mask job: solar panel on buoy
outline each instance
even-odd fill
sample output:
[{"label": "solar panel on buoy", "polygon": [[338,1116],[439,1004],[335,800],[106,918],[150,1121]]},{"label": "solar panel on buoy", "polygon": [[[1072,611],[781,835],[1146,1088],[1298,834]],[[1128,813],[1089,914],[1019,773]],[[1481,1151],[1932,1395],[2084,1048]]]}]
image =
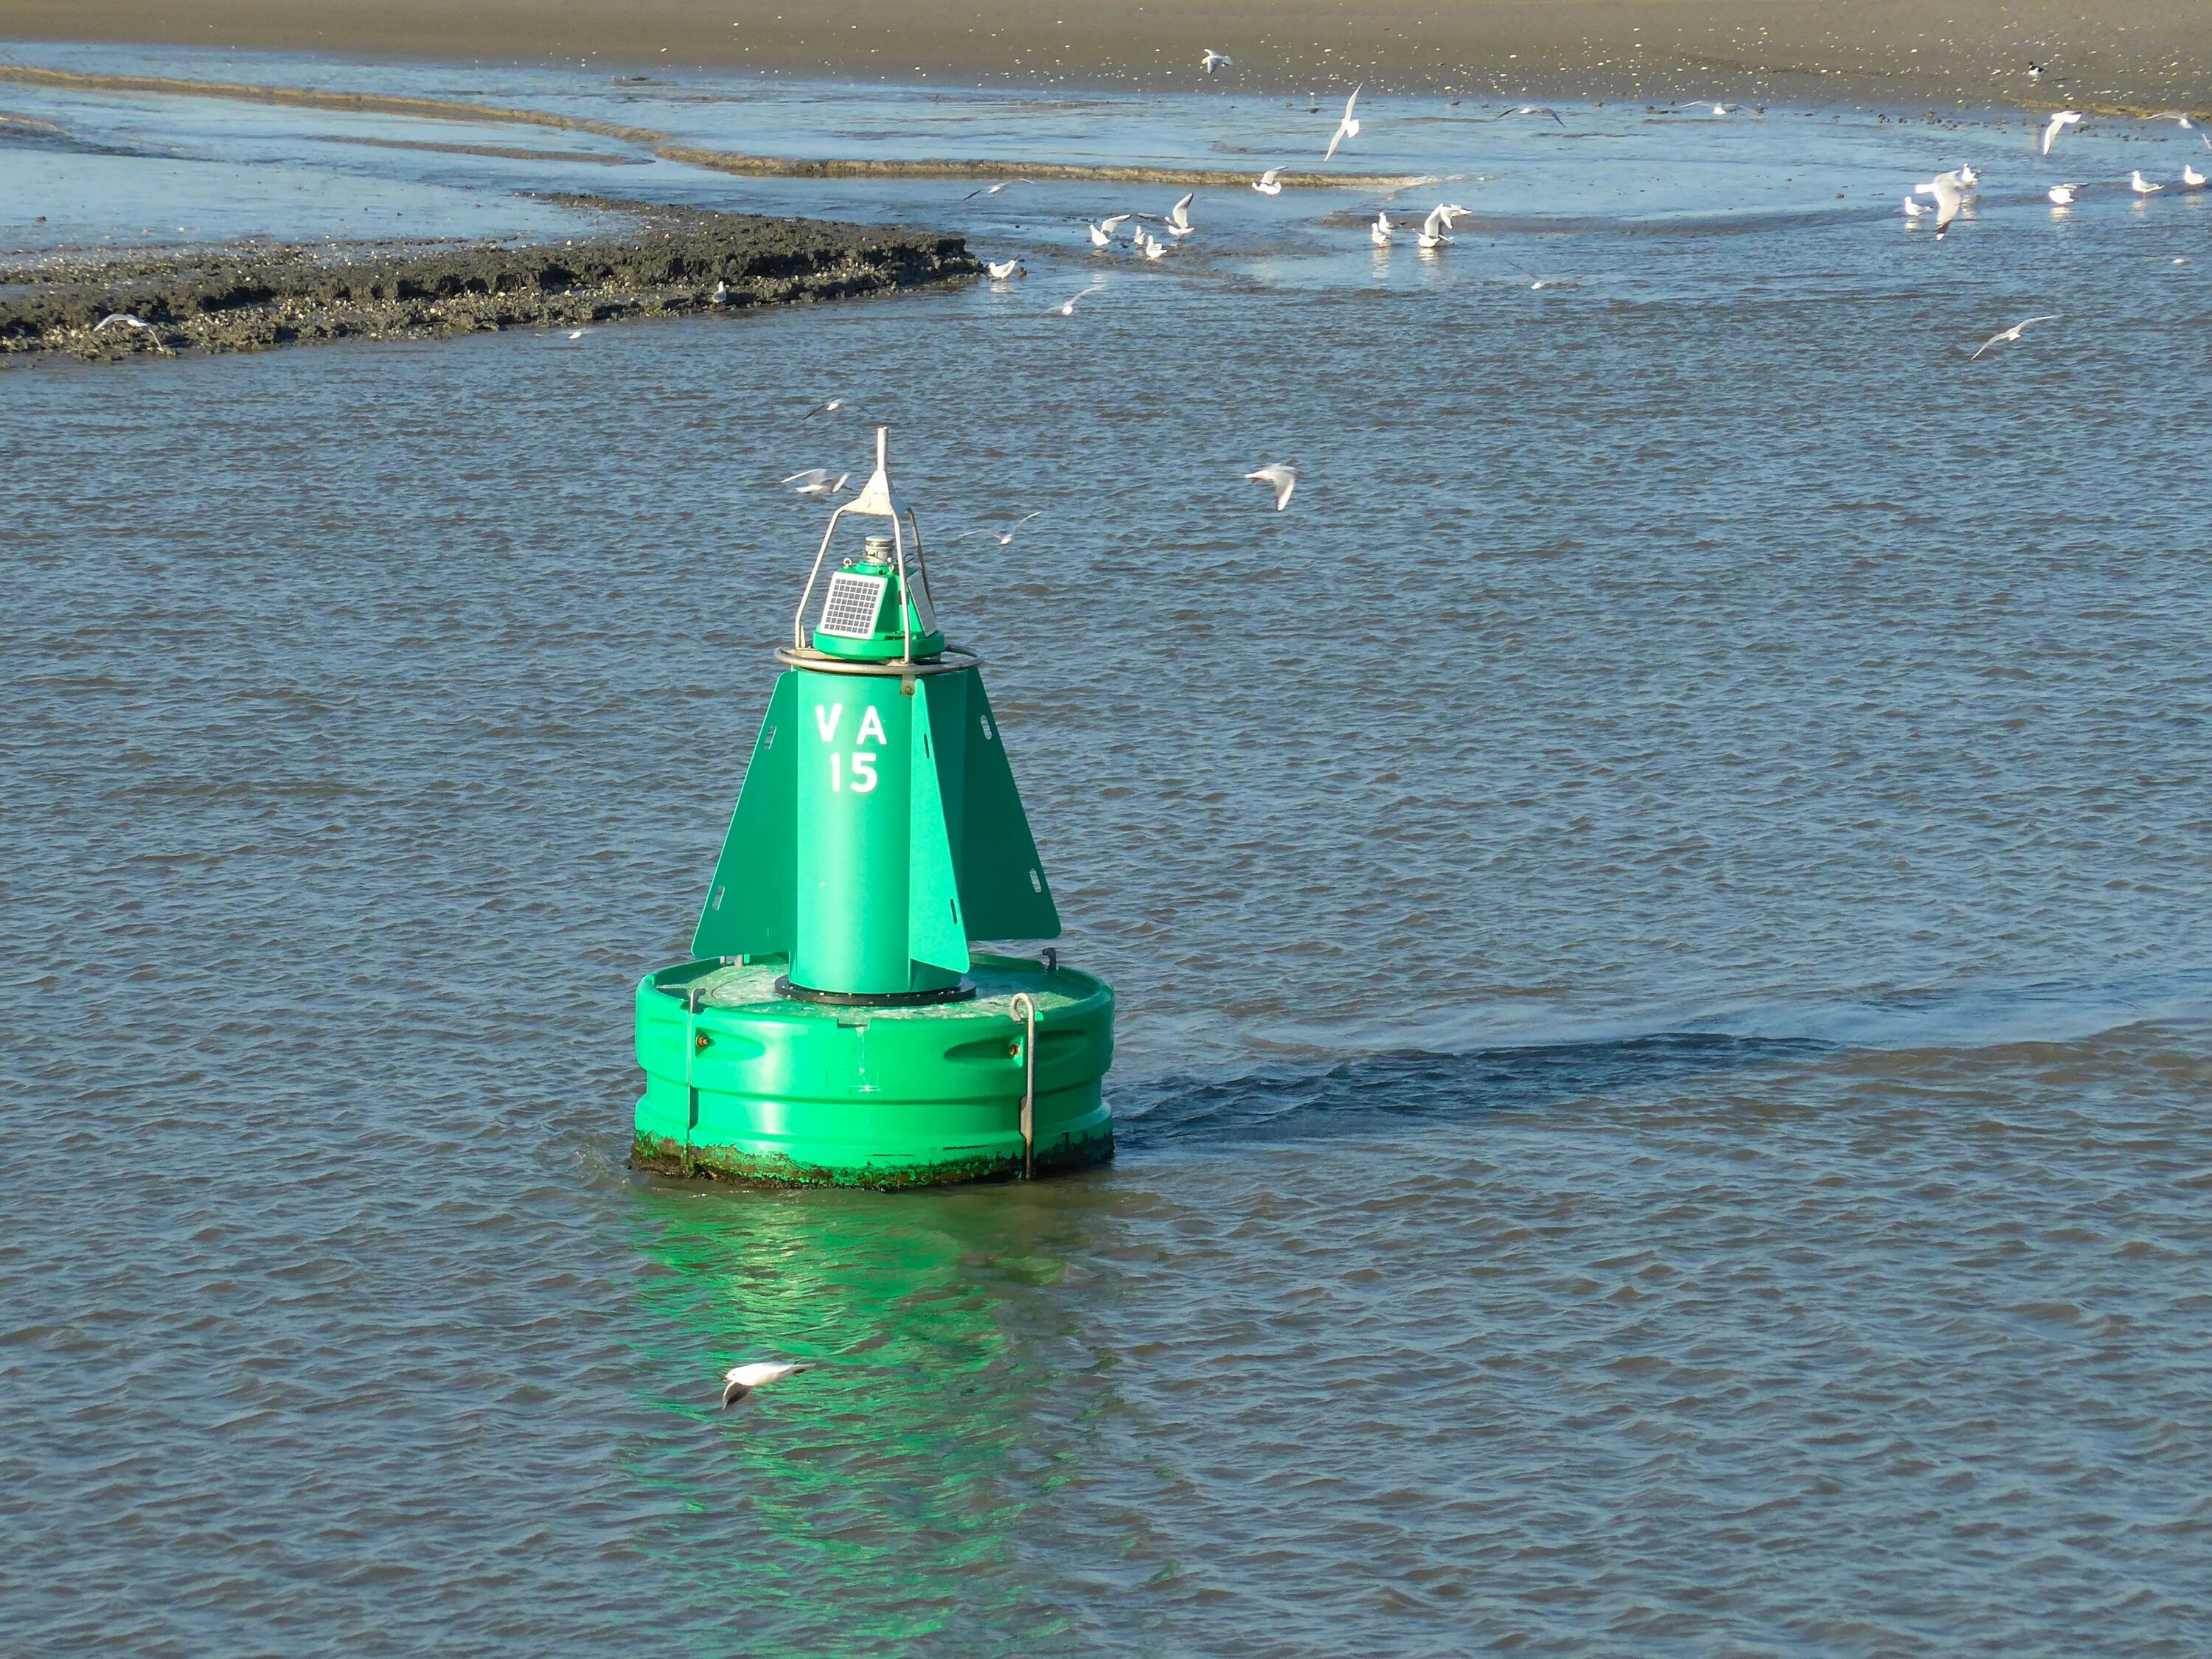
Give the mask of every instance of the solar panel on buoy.
[{"label": "solar panel on buoy", "polygon": [[836,638],[866,640],[874,635],[888,581],[888,577],[842,570],[832,574],[817,624],[817,631]]}]

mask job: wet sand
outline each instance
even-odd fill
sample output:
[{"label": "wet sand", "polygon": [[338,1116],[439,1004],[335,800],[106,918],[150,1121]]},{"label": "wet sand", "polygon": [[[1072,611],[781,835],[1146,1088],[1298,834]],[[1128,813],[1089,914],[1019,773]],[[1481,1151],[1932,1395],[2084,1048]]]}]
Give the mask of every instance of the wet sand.
[{"label": "wet sand", "polygon": [[[862,179],[1004,179],[1012,169],[1005,159],[783,157],[749,154],[684,143],[657,130],[556,112],[462,100],[181,77],[65,71],[46,67],[0,64],[0,82],[66,90],[201,97],[344,112],[515,125],[590,134],[638,147],[653,157],[738,176]],[[1021,161],[1018,171],[1026,180],[1075,179],[1094,182],[1240,187],[1250,181],[1251,169],[1132,165],[1068,164],[1032,159]],[[1410,182],[1402,175],[1284,170],[1279,177],[1285,188],[1392,188]]]},{"label": "wet sand", "polygon": [[[234,351],[349,338],[427,338],[515,327],[569,326],[833,299],[936,284],[976,274],[981,269],[957,236],[563,197],[565,204],[617,210],[630,218],[622,235],[529,246],[489,243],[333,247],[254,246],[103,255],[48,254],[0,264],[0,354],[60,352],[94,361],[182,351]],[[117,313],[135,316],[145,327],[100,321]]]},{"label": "wet sand", "polygon": [[[1376,88],[1646,97],[1842,95],[1921,103],[2063,102],[2112,108],[2212,106],[2212,16],[2200,0],[2121,0],[2094,9],[2051,0],[1962,0],[1936,9],[1909,0],[1188,0],[1171,7],[1109,0],[1075,8],[1056,0],[948,0],[923,9],[899,0],[829,0],[803,8],[781,0],[641,0],[617,8],[603,0],[483,0],[464,8],[428,0],[388,0],[373,9],[322,0],[14,0],[3,31],[16,39],[137,41],[351,53],[730,67],[866,78],[1186,85],[1195,80],[1200,52],[1217,47],[1237,59],[1220,83],[1234,89],[1311,89],[1363,79]],[[2050,66],[2038,82],[2026,78],[2031,59]]]}]

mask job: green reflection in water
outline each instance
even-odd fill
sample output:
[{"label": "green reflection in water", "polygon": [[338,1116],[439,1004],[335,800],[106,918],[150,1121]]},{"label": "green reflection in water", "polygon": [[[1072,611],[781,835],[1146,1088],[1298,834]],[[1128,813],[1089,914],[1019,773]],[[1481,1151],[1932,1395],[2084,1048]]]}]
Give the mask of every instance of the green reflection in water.
[{"label": "green reflection in water", "polygon": [[[696,1652],[877,1654],[957,1638],[989,1652],[1063,1651],[1099,1634],[1114,1591],[1154,1571],[1158,1559],[1132,1559],[1132,1511],[1087,1516],[1079,1492],[1097,1449],[1098,1420],[1121,1409],[1086,1317],[1109,1283],[1092,1267],[1099,1228],[1111,1225],[1110,1189],[1097,1177],[908,1194],[644,1186],[635,1192],[640,1254],[667,1269],[639,1283],[636,1342],[652,1375],[697,1376],[696,1400],[659,1404],[698,1427],[625,1449],[632,1475],[681,1497],[681,1517],[640,1546],[652,1566],[640,1587]],[[719,1371],[740,1360],[779,1353],[819,1364],[725,1415],[714,1410]]]}]

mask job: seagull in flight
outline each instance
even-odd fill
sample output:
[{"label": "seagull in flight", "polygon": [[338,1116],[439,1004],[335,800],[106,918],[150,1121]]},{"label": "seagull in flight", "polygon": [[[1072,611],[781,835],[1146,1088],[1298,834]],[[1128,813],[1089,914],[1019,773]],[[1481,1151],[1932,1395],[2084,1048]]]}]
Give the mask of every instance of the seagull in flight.
[{"label": "seagull in flight", "polygon": [[1074,314],[1076,304],[1079,300],[1101,290],[1104,284],[1094,284],[1072,297],[1060,306],[1052,308],[1053,313],[1063,317],[1071,317]]},{"label": "seagull in flight", "polygon": [[2130,187],[2138,197],[2145,197],[2160,191],[2165,187],[2161,185],[2146,180],[2140,169],[2131,171]]},{"label": "seagull in flight", "polygon": [[2080,112],[2069,109],[2062,109],[2052,115],[2042,131],[2039,152],[2045,156],[2049,155],[2053,142],[2066,128],[2078,125],[2083,118]]},{"label": "seagull in flight", "polygon": [[1271,487],[1274,493],[1275,510],[1280,512],[1286,507],[1297,483],[1297,470],[1291,464],[1279,462],[1269,465],[1243,476],[1247,480],[1262,483]]},{"label": "seagull in flight", "polygon": [[743,1401],[755,1390],[810,1369],[808,1364],[781,1362],[757,1362],[732,1367],[725,1373],[720,1408],[726,1411],[732,1406]]},{"label": "seagull in flight", "polygon": [[1209,48],[1204,51],[1202,61],[1202,72],[1208,76],[1213,76],[1222,67],[1233,66],[1234,60],[1227,55]]},{"label": "seagull in flight", "polygon": [[1438,204],[1425,218],[1417,234],[1417,245],[1424,251],[1431,251],[1451,243],[1453,240],[1448,233],[1453,228],[1455,216],[1465,215],[1469,210],[1455,205]]},{"label": "seagull in flight", "polygon": [[796,494],[805,496],[824,496],[833,495],[842,489],[849,478],[850,473],[841,474],[833,483],[826,469],[814,468],[791,475],[779,481],[782,484],[793,486]]},{"label": "seagull in flight", "polygon": [[1969,362],[1976,360],[1992,347],[2002,343],[2014,343],[2021,340],[2023,331],[2032,325],[2044,321],[2060,319],[2056,314],[2030,317],[2008,329],[1990,337],[1971,354]]},{"label": "seagull in flight", "polygon": [[986,270],[990,281],[1001,283],[1026,274],[1021,256],[1002,262],[987,262]]},{"label": "seagull in flight", "polygon": [[963,201],[972,199],[977,196],[994,196],[1012,185],[1027,183],[1026,179],[1011,179],[998,181],[970,191],[962,198]]},{"label": "seagull in flight", "polygon": [[1517,116],[1548,117],[1565,128],[1564,119],[1556,110],[1548,106],[1523,105],[1516,107],[1509,108],[1494,116],[1480,118],[1484,120],[1493,123]]},{"label": "seagull in flight", "polygon": [[1529,278],[1530,291],[1535,292],[1552,288],[1572,288],[1580,286],[1577,279],[1540,277],[1525,267],[1516,264],[1515,267]]},{"label": "seagull in flight", "polygon": [[1323,161],[1332,160],[1339,147],[1346,139],[1356,137],[1361,131],[1361,123],[1354,117],[1353,111],[1359,92],[1364,87],[1363,82],[1347,99],[1344,112],[1330,141]]},{"label": "seagull in flight", "polygon": [[814,407],[802,419],[802,425],[824,414],[833,413],[845,407],[846,400],[842,398],[833,398]]},{"label": "seagull in flight", "polygon": [[1376,219],[1370,228],[1370,240],[1376,247],[1388,247],[1392,244],[1395,234],[1386,210],[1378,212]]},{"label": "seagull in flight", "polygon": [[1191,233],[1194,228],[1190,221],[1188,212],[1195,193],[1186,193],[1172,205],[1164,222],[1170,235],[1178,239]]},{"label": "seagull in flight", "polygon": [[1956,217],[1964,199],[1960,172],[1939,174],[1930,182],[1916,186],[1915,194],[1931,194],[1936,204],[1936,238],[1941,240]]},{"label": "seagull in flight", "polygon": [[1002,547],[1009,546],[1014,538],[1015,532],[1028,523],[1042,516],[1042,512],[1032,512],[1017,521],[1002,532],[987,530],[972,530],[964,532],[951,539],[956,543],[976,535],[986,535],[994,537]]},{"label": "seagull in flight", "polygon": [[1684,112],[1691,111],[1709,111],[1713,117],[1723,117],[1741,112],[1744,106],[1740,105],[1696,100],[1670,106],[1670,112]]},{"label": "seagull in flight", "polygon": [[114,325],[122,325],[134,331],[153,331],[151,325],[134,313],[115,313],[108,314],[94,325],[93,332],[100,332]]},{"label": "seagull in flight", "polygon": [[1280,194],[1283,188],[1279,178],[1283,170],[1280,167],[1266,170],[1252,185],[1253,189],[1264,196],[1273,197]]}]

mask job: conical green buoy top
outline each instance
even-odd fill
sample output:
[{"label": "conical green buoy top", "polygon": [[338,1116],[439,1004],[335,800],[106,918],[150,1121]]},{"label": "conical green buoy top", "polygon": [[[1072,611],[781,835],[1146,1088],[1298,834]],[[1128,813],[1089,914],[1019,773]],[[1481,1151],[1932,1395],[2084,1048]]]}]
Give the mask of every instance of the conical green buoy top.
[{"label": "conical green buoy top", "polygon": [[[1061,929],[974,653],[946,645],[935,614],[917,521],[890,485],[886,432],[878,429],[877,470],[858,495],[833,512],[796,616],[792,646],[776,653],[787,667],[771,696],[694,939],[696,957],[788,958],[788,995],[860,1003],[945,1000],[963,995],[970,940],[1057,938]],[[831,547],[848,517],[889,520],[890,535],[874,535],[820,582]]]}]

